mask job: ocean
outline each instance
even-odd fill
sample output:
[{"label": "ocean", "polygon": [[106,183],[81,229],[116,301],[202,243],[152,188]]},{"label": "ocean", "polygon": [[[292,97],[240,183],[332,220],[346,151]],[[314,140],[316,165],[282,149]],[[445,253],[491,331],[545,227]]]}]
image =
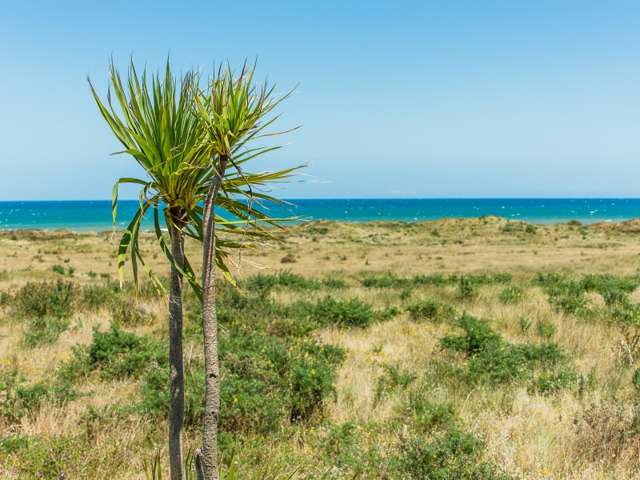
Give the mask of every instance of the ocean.
[{"label": "ocean", "polygon": [[[273,216],[284,217],[296,216],[299,221],[316,220],[325,220],[359,222],[368,221],[413,221],[431,220],[449,217],[465,218],[492,215],[535,223],[552,223],[576,220],[585,223],[604,221],[621,221],[640,216],[640,198],[599,198],[545,199],[541,198],[519,199],[463,199],[443,198],[439,199],[289,199],[289,205],[282,206],[278,205],[270,206],[269,211]],[[0,229],[42,229],[107,230],[112,228],[111,202],[107,200],[92,201],[10,201],[0,202]],[[118,210],[118,227],[124,227],[137,209],[138,200],[125,200],[120,202]],[[147,217],[143,228],[152,228],[151,219]]]}]

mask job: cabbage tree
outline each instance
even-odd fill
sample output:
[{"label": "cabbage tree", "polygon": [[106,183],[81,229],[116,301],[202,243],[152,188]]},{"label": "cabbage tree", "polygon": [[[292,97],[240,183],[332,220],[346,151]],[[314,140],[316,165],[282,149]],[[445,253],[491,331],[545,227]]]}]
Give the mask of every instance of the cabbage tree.
[{"label": "cabbage tree", "polygon": [[198,79],[193,73],[188,73],[178,80],[172,73],[168,61],[164,73],[148,77],[145,70],[140,77],[133,64],[129,67],[127,80],[124,84],[113,62],[110,66],[110,88],[103,102],[89,80],[91,92],[104,119],[123,148],[120,153],[130,156],[141,166],[145,174],[143,178],[120,178],[114,183],[112,208],[114,224],[117,216],[118,188],[121,184],[132,184],[140,186],[139,207],[122,235],[118,249],[118,268],[121,281],[126,260],[130,258],[135,283],[138,284],[138,272],[141,267],[156,284],[160,284],[145,262],[139,246],[141,224],[146,215],[152,216],[155,236],[171,267],[168,306],[169,357],[170,375],[169,444],[171,480],[180,480],[184,478],[181,443],[184,412],[184,383],[182,338],[183,320],[182,289],[185,277],[199,293],[199,286],[184,250],[185,236],[199,237],[197,217],[201,214],[202,189],[211,176],[208,172],[208,159],[201,147],[202,131],[194,110]]},{"label": "cabbage tree", "polygon": [[277,118],[272,111],[289,95],[278,96],[274,94],[275,85],[254,82],[255,66],[245,65],[237,74],[228,66],[222,66],[215,72],[206,90],[201,91],[196,100],[197,112],[203,131],[203,147],[210,162],[212,176],[205,195],[202,230],[203,238],[202,278],[203,336],[205,363],[205,406],[203,424],[203,446],[196,458],[200,477],[209,480],[217,480],[219,476],[217,456],[218,423],[220,411],[220,369],[218,353],[218,327],[215,300],[215,274],[217,266],[227,278],[233,281],[226,260],[230,249],[219,241],[227,236],[218,234],[221,226],[228,230],[235,220],[250,241],[262,240],[271,236],[270,227],[278,225],[280,220],[270,216],[266,207],[278,200],[265,191],[266,185],[288,178],[296,168],[264,172],[253,172],[249,169],[251,161],[281,147],[262,144],[265,138],[286,132],[266,132]]}]

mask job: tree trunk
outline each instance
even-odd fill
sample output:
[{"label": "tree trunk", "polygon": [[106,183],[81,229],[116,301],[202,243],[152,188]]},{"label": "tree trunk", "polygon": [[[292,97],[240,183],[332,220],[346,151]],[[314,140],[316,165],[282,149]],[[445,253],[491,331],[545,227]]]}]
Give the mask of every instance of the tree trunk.
[{"label": "tree trunk", "polygon": [[[184,265],[184,235],[179,225],[172,224],[170,228],[171,244],[171,251],[175,264],[171,268],[169,302],[169,349],[170,383],[169,442],[170,470],[170,480],[184,480],[184,469],[182,455],[182,434],[184,415],[184,380],[182,339],[183,321],[182,290],[182,276],[180,272]],[[173,222],[179,222],[174,216]]]},{"label": "tree trunk", "polygon": [[215,203],[222,181],[228,159],[222,157],[219,162],[218,169],[210,187],[204,204],[203,234],[202,299],[205,367],[205,406],[203,426],[203,445],[199,460],[203,471],[201,472],[206,480],[219,480],[217,457],[218,424],[220,408],[219,385],[218,329],[215,299],[215,254],[216,250],[215,235]]}]

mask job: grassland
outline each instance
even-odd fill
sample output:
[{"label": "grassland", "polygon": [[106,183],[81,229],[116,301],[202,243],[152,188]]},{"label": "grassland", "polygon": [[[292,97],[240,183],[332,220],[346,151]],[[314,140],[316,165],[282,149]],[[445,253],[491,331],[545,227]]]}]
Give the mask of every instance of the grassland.
[{"label": "grassland", "polygon": [[[631,479],[640,476],[640,328],[640,223],[533,225],[491,218],[414,223],[313,223],[294,227],[281,242],[235,259],[240,289],[220,286],[221,350],[224,388],[221,448],[226,479]],[[0,478],[145,478],[145,464],[166,456],[166,299],[147,287],[137,294],[128,282],[121,291],[115,281],[115,239],[110,233],[24,232],[0,233]],[[202,366],[197,300],[186,295],[187,448],[197,446],[202,394]],[[162,255],[149,237],[142,242],[153,270],[166,275]]]}]

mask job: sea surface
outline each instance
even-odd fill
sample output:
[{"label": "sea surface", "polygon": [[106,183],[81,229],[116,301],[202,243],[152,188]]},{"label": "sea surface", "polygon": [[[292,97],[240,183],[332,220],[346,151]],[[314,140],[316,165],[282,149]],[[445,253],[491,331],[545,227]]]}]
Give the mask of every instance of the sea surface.
[{"label": "sea surface", "polygon": [[[358,222],[367,221],[415,221],[439,219],[447,217],[476,217],[492,215],[535,223],[551,223],[577,220],[586,223],[605,221],[621,221],[640,216],[640,198],[528,199],[447,199],[287,199],[288,205],[273,205],[269,207],[269,214],[279,217],[297,217],[298,221],[325,220]],[[0,229],[44,229],[107,230],[112,228],[111,202],[106,200],[92,201],[10,201],[0,202]],[[138,200],[124,200],[119,203],[117,226],[121,228],[126,226],[138,207]],[[143,228],[152,228],[152,218],[146,218]]]}]

